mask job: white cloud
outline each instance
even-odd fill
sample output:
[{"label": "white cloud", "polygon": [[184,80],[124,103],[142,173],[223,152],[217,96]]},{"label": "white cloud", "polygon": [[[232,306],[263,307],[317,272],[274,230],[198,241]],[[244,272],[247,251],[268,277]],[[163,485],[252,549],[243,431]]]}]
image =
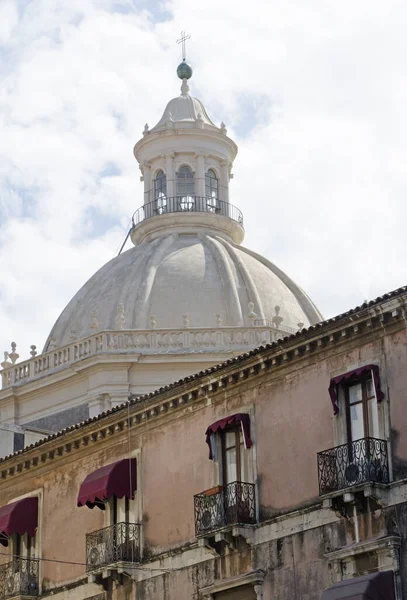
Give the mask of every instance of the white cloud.
[{"label": "white cloud", "polygon": [[230,200],[244,210],[247,235],[245,243],[274,261],[305,288],[327,317],[405,283],[406,246],[404,242],[407,120],[406,114],[407,84],[404,60],[407,51],[405,33],[407,7],[400,1],[300,1],[244,4],[233,2],[177,0],[165,4],[107,0],[27,0],[18,14],[16,2],[3,0],[0,4],[0,249],[0,349],[5,349],[15,340],[21,355],[27,356],[30,344],[42,345],[56,317],[81,284],[112,255],[124,237],[129,217],[142,202],[142,188],[132,150],[146,121],[151,125],[158,119],[168,99],[177,94],[179,83],[174,74],[179,56],[175,42],[182,28],[192,32],[188,53],[195,70],[191,86],[216,121],[224,120],[239,145]]}]

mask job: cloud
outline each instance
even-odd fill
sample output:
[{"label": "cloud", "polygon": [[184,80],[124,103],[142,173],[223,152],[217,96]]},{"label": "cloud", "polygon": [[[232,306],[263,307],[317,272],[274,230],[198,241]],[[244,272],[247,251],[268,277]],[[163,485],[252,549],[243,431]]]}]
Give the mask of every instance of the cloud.
[{"label": "cloud", "polygon": [[404,241],[407,119],[405,113],[407,89],[404,60],[407,43],[404,32],[407,8],[401,1],[318,2],[284,1],[246,5],[231,0],[198,2],[175,0],[166,3],[104,0],[26,0],[22,2],[3,0],[0,4],[0,252],[2,266],[0,284],[0,349],[8,349],[10,341],[16,341],[21,355],[26,357],[31,343],[41,348],[55,319],[78,288],[112,256],[124,238],[131,213],[142,203],[142,188],[132,150],[146,121],[152,125],[158,120],[168,99],[178,94],[179,83],[174,74],[180,51],[174,42],[183,28],[193,33],[188,52],[195,71],[190,85],[216,122],[224,121],[239,147],[231,190],[231,202],[243,209],[247,234],[245,244],[276,262],[306,290],[327,317],[405,283],[406,245]]}]

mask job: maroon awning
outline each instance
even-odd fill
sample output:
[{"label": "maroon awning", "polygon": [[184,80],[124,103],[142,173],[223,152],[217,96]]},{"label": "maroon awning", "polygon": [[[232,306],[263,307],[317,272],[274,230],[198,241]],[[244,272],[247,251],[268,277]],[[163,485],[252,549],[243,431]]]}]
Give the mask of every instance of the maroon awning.
[{"label": "maroon awning", "polygon": [[383,571],[356,578],[345,580],[335,584],[331,587],[323,592],[321,600],[395,600],[394,579],[393,571]]},{"label": "maroon awning", "polygon": [[104,510],[104,501],[114,495],[118,498],[127,497],[133,499],[136,488],[136,458],[131,459],[124,459],[100,468],[88,475],[82,484],[79,491],[77,503],[79,507],[85,505],[92,509],[96,506]]},{"label": "maroon awning", "polygon": [[337,389],[340,384],[344,382],[348,382],[350,383],[353,381],[357,382],[359,378],[368,372],[371,372],[374,384],[376,397],[379,402],[385,397],[381,390],[379,369],[378,365],[369,364],[332,378],[328,389],[333,407],[335,416],[339,413],[338,398]]},{"label": "maroon awning", "polygon": [[0,543],[4,546],[8,546],[8,538],[13,534],[17,534],[22,535],[26,533],[30,536],[34,536],[38,523],[38,497],[29,497],[4,506],[0,508]]},{"label": "maroon awning", "polygon": [[252,441],[250,435],[250,416],[246,413],[238,413],[219,420],[208,427],[205,433],[206,437],[206,442],[209,447],[209,459],[213,461],[213,456],[210,438],[212,434],[214,434],[219,431],[223,431],[229,427],[241,424],[245,446],[248,450],[252,445]]}]

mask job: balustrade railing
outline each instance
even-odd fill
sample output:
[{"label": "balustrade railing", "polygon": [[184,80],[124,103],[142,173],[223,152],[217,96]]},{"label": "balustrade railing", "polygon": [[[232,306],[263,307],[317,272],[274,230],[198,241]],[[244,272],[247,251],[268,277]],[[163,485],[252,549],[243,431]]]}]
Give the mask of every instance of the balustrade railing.
[{"label": "balustrade railing", "polygon": [[132,219],[133,227],[137,225],[141,222],[156,216],[173,213],[208,213],[225,216],[230,218],[243,226],[243,214],[239,209],[228,202],[224,201],[208,196],[203,196],[188,195],[184,196],[167,197],[165,196],[159,198],[140,207],[133,215]]},{"label": "balustrade railing", "polygon": [[278,327],[271,327],[270,323],[262,326],[244,327],[239,328],[231,327],[220,327],[211,329],[193,328],[174,330],[136,330],[103,331],[90,336],[16,364],[11,364],[0,372],[3,388],[20,385],[63,369],[76,362],[106,352],[110,354],[128,352],[158,353],[181,349],[193,351],[215,350],[219,351],[232,349],[243,350],[267,344],[277,340],[285,334],[290,333],[289,328],[282,325]]},{"label": "balustrade railing", "polygon": [[22,596],[35,597],[39,596],[39,561],[35,559],[15,558],[10,562],[0,566],[0,600],[5,600],[10,598]]},{"label": "balustrade railing", "polygon": [[389,475],[387,442],[384,440],[367,437],[344,444],[317,454],[319,487],[320,495],[342,490],[362,483],[380,483],[385,484],[389,483]]},{"label": "balustrade railing", "polygon": [[223,486],[218,486],[194,496],[195,522],[195,531],[197,536],[208,534],[226,526],[234,524],[253,524],[256,522],[255,499],[255,485],[250,483],[234,482]]},{"label": "balustrade railing", "polygon": [[125,562],[136,563],[140,561],[140,524],[121,522],[86,535],[86,565],[87,571],[90,571],[120,562]]}]

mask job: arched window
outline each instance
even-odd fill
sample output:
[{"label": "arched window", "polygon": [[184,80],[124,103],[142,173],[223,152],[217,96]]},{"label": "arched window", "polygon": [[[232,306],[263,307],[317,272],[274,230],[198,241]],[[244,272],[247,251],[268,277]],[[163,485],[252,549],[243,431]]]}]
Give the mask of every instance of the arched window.
[{"label": "arched window", "polygon": [[205,193],[207,204],[208,210],[212,212],[216,212],[218,207],[218,180],[215,173],[212,169],[209,169],[206,174],[205,179]]},{"label": "arched window", "polygon": [[195,181],[193,172],[189,166],[183,165],[185,166],[181,166],[177,174],[177,196],[179,200],[179,205],[182,210],[193,210],[195,202]]},{"label": "arched window", "polygon": [[159,170],[156,175],[154,182],[154,199],[155,203],[154,210],[156,214],[161,214],[166,211],[167,197],[166,181],[166,177],[165,173],[161,170]]}]

